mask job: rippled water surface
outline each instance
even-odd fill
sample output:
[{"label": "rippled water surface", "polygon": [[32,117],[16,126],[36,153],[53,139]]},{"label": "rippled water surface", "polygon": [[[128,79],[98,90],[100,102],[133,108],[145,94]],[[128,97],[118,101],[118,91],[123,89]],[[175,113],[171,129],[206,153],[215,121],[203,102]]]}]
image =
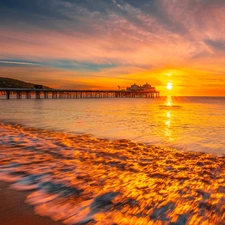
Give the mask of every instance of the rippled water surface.
[{"label": "rippled water surface", "polygon": [[158,99],[54,99],[28,100],[24,99],[20,100],[0,100],[0,121],[6,122],[7,121],[26,125],[27,126],[74,133],[91,134],[96,137],[100,137],[114,139],[119,139],[123,138],[139,142],[149,143],[159,145],[177,147],[175,148],[192,151],[208,152],[218,154],[225,154],[225,98],[219,97],[173,97],[166,97]]},{"label": "rippled water surface", "polygon": [[26,202],[34,206],[35,212],[41,215],[50,217],[54,220],[59,220],[66,224],[138,224],[182,225],[187,224],[225,224],[225,163],[223,155],[225,151],[225,98],[172,98],[168,97],[159,99],[102,99],[40,100],[0,100],[0,180],[11,182],[11,188],[19,190],[29,190]]}]

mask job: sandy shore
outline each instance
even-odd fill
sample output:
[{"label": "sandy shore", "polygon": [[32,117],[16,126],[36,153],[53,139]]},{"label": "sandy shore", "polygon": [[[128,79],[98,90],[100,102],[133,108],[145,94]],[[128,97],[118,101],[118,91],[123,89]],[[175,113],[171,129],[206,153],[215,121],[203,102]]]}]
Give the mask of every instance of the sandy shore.
[{"label": "sandy shore", "polygon": [[[89,223],[129,225],[130,224],[207,224],[220,225],[225,223],[225,158],[199,152],[186,152],[175,149],[138,143],[125,139],[115,140],[99,139],[87,134],[78,135],[34,128],[29,128],[18,125],[5,125],[0,123],[0,179],[13,182],[13,189],[18,190],[30,190],[30,192],[18,192],[8,189],[6,183],[1,183],[0,200],[0,225],[17,224],[21,225],[32,224],[59,224],[52,221],[56,219],[68,224]],[[45,218],[34,216],[34,212],[40,215],[49,217]],[[27,200],[32,206],[24,204],[27,195]]]},{"label": "sandy shore", "polygon": [[62,225],[62,223],[60,222],[55,222],[53,221],[49,218],[36,215],[34,213],[33,207],[28,205],[24,203],[26,198],[26,192],[19,192],[8,188],[9,184],[4,182],[0,182],[0,224],[5,225],[52,225],[50,224],[57,225]]}]

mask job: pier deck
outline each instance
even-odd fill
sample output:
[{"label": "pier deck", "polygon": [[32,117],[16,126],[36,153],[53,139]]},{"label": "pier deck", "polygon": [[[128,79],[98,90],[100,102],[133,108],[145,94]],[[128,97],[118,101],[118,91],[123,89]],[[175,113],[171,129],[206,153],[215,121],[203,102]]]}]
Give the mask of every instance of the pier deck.
[{"label": "pier deck", "polygon": [[54,89],[38,89],[16,88],[0,88],[0,96],[5,96],[6,99],[14,98],[21,99],[23,98],[28,99],[34,98],[39,99],[46,99],[50,98],[55,99],[60,98],[62,99],[75,98],[158,98],[160,93],[158,92],[160,91],[135,91],[113,90],[76,90]]}]

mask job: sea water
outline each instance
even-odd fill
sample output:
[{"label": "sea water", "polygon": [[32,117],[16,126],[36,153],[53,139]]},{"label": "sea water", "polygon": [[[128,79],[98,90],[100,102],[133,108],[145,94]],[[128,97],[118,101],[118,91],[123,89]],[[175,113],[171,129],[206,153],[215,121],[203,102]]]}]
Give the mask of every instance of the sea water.
[{"label": "sea water", "polygon": [[0,121],[24,125],[28,127],[41,128],[77,134],[90,134],[98,138],[119,139],[128,139],[133,141],[157,145],[175,147],[187,151],[193,151],[206,152],[216,154],[225,154],[225,98],[221,97],[171,97],[169,96],[158,99],[65,99],[17,100],[0,100]]},{"label": "sea water", "polygon": [[225,165],[223,156],[225,152],[225,98],[219,97],[168,97],[157,99],[40,99],[0,100],[0,180],[11,182],[11,187],[20,190],[30,190],[26,202],[35,206],[36,213],[50,217],[54,220],[60,220],[67,224],[195,224],[225,224]]}]

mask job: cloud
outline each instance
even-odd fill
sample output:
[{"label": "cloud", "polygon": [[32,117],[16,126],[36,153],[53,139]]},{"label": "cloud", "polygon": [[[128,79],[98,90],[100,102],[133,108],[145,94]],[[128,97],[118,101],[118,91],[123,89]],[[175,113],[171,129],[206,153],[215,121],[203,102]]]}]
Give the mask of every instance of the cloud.
[{"label": "cloud", "polygon": [[204,41],[206,42],[205,43],[211,47],[212,47],[216,50],[221,50],[221,51],[225,50],[225,40],[223,41],[219,41],[208,39]]},{"label": "cloud", "polygon": [[23,65],[37,65],[35,66],[39,65],[39,64],[32,62],[28,62],[16,61],[12,61],[0,60],[0,64],[8,64]]},{"label": "cloud", "polygon": [[[136,72],[136,79],[142,80],[139,76],[157,82],[157,74],[152,73],[149,77],[146,72],[169,66],[176,68],[191,68],[195,71],[201,68],[211,71],[223,71],[225,55],[223,51],[225,40],[225,24],[221,21],[225,21],[225,2],[221,0],[142,0],[138,1],[132,0],[114,0],[110,1],[96,0],[51,0],[47,1],[41,0],[26,1],[2,0],[0,4],[0,41],[1,45],[0,58],[7,65],[31,65],[35,64],[39,67],[59,69],[70,75],[80,79],[88,73],[89,77],[108,75],[108,79],[122,77],[125,82],[134,79]],[[137,71],[144,70],[143,74]]]}]

